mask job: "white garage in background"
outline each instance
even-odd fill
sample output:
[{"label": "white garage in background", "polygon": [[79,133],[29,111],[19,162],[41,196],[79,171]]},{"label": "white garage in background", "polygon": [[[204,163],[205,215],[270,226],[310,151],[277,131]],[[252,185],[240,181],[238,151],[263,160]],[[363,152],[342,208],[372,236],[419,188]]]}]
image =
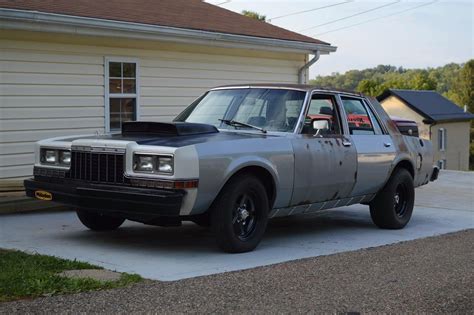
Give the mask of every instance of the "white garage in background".
[{"label": "white garage in background", "polygon": [[57,136],[112,131],[120,128],[120,121],[133,120],[169,121],[208,88],[219,85],[248,82],[280,82],[289,83],[306,82],[308,65],[322,54],[333,52],[337,49],[329,44],[196,0],[132,1],[125,2],[118,0],[102,1],[84,0],[79,2],[66,0],[48,1],[0,1],[0,180],[11,185],[32,173],[34,142],[40,139]]}]

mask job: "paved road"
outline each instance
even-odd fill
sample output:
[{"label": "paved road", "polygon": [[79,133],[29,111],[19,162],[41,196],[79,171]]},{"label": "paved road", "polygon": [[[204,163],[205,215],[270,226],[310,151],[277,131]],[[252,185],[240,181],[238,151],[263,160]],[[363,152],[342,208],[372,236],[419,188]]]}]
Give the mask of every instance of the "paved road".
[{"label": "paved road", "polygon": [[119,312],[198,313],[336,313],[359,312],[382,313],[449,313],[470,314],[474,313],[474,230],[427,238],[393,245],[295,261],[247,270],[169,282],[149,281],[126,288],[96,292],[42,298],[35,300],[0,304],[0,313],[59,313],[96,312],[115,313]]},{"label": "paved road", "polygon": [[357,205],[304,216],[277,219],[272,221],[261,245],[254,252],[236,255],[223,254],[216,249],[212,236],[208,231],[193,224],[187,224],[180,228],[166,228],[152,227],[130,222],[120,229],[113,232],[97,233],[86,230],[78,221],[73,212],[41,214],[4,215],[0,217],[0,247],[32,251],[72,259],[78,259],[119,271],[137,273],[146,278],[161,280],[174,280],[262,266],[303,258],[319,256],[389,244],[457,231],[474,227],[474,173],[456,172],[442,172],[438,181],[418,189],[414,215],[409,225],[404,230],[380,230],[372,224],[367,206]]}]

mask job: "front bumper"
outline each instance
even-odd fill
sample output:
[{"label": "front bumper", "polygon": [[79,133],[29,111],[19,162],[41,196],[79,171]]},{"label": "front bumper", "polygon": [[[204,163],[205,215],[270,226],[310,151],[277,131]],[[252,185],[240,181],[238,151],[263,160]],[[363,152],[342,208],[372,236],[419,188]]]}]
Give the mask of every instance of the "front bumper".
[{"label": "front bumper", "polygon": [[[181,206],[185,191],[181,190],[171,190],[139,188],[124,186],[100,184],[93,184],[85,182],[64,180],[59,179],[55,181],[48,178],[35,177],[34,179],[28,179],[24,181],[26,195],[30,197],[49,200],[77,208],[95,210],[102,212],[109,212],[122,215],[126,217],[147,216],[158,216],[162,217],[179,216]],[[46,194],[47,198],[43,198]]]}]

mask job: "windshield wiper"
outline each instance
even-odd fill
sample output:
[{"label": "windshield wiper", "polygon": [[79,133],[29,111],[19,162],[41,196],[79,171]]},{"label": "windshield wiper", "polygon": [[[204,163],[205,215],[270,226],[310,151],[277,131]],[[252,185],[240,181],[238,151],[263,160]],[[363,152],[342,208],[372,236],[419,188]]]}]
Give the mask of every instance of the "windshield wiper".
[{"label": "windshield wiper", "polygon": [[233,120],[223,119],[217,119],[220,121],[228,125],[233,126],[243,126],[255,129],[260,131],[264,133],[267,133],[267,130],[264,129],[256,126],[241,122]]}]

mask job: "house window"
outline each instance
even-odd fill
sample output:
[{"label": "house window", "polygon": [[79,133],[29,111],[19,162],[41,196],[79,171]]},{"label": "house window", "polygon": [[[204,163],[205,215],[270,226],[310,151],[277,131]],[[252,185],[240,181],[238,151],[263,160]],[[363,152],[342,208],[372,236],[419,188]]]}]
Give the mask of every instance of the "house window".
[{"label": "house window", "polygon": [[137,61],[114,59],[106,59],[106,77],[105,81],[106,89],[106,131],[115,131],[120,130],[123,122],[132,121],[137,120],[138,116],[139,103],[138,102],[139,80],[138,70],[139,68]]},{"label": "house window", "polygon": [[438,129],[438,145],[439,151],[445,151],[446,145],[446,129],[442,128]]}]

